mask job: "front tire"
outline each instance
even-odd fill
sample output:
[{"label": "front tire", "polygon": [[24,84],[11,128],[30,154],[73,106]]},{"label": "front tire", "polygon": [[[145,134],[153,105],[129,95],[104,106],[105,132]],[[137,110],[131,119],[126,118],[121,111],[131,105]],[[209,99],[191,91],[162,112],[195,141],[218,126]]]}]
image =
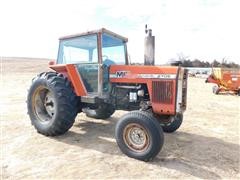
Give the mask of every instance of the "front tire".
[{"label": "front tire", "polygon": [[129,157],[145,161],[148,161],[154,158],[160,151],[163,145],[164,141],[164,135],[161,127],[155,118],[146,112],[138,111],[133,111],[123,116],[117,123],[115,131],[115,135],[117,143],[121,151]]},{"label": "front tire", "polygon": [[90,108],[84,109],[84,111],[86,114],[86,116],[97,119],[106,119],[110,117],[111,117],[111,115],[115,112],[115,108],[112,106],[114,105],[108,104],[103,103],[100,105],[95,109],[88,109]]},{"label": "front tire", "polygon": [[74,92],[70,82],[69,83],[68,79],[61,74],[54,72],[46,72],[40,74],[35,78],[33,80],[32,84],[28,93],[27,102],[28,113],[31,120],[32,124],[38,132],[44,135],[48,136],[52,136],[59,135],[63,134],[71,128],[75,120],[78,110],[78,99]]},{"label": "front tire", "polygon": [[160,123],[164,132],[169,133],[175,132],[181,125],[183,120],[183,115],[181,114],[176,114],[175,116],[171,116],[168,118],[168,122],[164,122],[160,120]]}]

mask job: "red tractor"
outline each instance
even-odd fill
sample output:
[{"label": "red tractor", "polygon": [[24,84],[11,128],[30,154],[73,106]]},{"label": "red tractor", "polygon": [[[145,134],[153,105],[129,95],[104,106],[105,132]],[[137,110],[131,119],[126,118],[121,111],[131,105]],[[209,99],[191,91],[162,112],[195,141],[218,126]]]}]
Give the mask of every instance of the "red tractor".
[{"label": "red tractor", "polygon": [[[107,119],[113,114],[115,110],[125,110],[130,112],[121,117],[116,125],[115,136],[118,145],[122,152],[128,156],[137,159],[147,161],[153,158],[158,154],[162,147],[164,142],[164,136],[163,132],[174,132],[182,125],[183,113],[186,109],[187,91],[187,70],[179,66],[154,66],[152,61],[147,65],[133,65],[129,64],[126,44],[128,39],[105,29],[79,34],[60,38],[59,50],[56,62],[50,62],[49,67],[55,71],[41,73],[34,78],[28,94],[27,102],[28,112],[33,125],[39,133],[48,136],[54,136],[63,134],[71,128],[78,113],[83,112],[89,117],[100,119]],[[147,51],[154,52],[154,44],[151,44],[146,51],[145,59],[154,57],[152,53],[148,56]],[[151,42],[152,37],[150,32],[145,42]]]}]

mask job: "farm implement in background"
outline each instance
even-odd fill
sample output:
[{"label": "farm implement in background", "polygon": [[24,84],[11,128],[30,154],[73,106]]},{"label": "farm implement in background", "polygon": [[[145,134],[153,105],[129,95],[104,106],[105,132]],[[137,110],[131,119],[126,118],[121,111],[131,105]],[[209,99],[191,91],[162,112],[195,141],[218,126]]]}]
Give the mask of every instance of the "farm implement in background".
[{"label": "farm implement in background", "polygon": [[212,68],[212,74],[207,78],[205,82],[208,83],[213,83],[217,85],[213,86],[213,92],[214,94],[218,94],[222,92],[233,92],[234,94],[238,94],[240,97],[240,69],[221,68]]}]

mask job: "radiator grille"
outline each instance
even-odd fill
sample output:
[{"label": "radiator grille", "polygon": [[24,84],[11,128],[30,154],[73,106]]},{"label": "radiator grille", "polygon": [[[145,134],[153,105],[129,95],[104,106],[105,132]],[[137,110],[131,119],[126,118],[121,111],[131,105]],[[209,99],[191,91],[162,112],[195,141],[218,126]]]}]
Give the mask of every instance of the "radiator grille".
[{"label": "radiator grille", "polygon": [[170,104],[173,102],[173,81],[153,81],[152,84],[152,92],[153,98],[152,96],[152,101],[157,103]]}]

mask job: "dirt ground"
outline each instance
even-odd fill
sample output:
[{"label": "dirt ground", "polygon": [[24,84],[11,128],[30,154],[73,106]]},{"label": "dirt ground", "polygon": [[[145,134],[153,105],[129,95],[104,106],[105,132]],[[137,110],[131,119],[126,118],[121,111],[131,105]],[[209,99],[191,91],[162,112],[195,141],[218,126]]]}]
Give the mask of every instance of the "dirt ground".
[{"label": "dirt ground", "polygon": [[35,178],[40,179],[44,178],[59,179],[73,179],[86,178],[90,179],[123,178],[146,179],[155,178],[220,179],[224,178],[239,179],[240,177],[240,102],[240,97],[231,95],[214,95],[211,89],[213,85],[204,83],[204,79],[189,78],[188,91],[188,108],[184,115],[184,120],[182,125],[177,132],[170,134],[165,134],[165,143],[163,149],[152,162],[143,162],[133,159],[127,157],[121,153],[114,139],[114,130],[117,119],[126,112],[122,111],[115,112],[112,117],[107,120],[95,120],[87,117],[83,114],[79,114],[73,127],[64,135],[57,137],[46,137],[37,133],[31,124],[26,112],[26,102],[27,90],[30,86],[31,80],[37,73],[46,70],[47,64],[46,60],[40,60],[36,61],[23,59],[21,60],[6,60],[2,59],[1,64],[1,127],[1,137],[0,141],[1,149],[1,179],[30,179]]}]

